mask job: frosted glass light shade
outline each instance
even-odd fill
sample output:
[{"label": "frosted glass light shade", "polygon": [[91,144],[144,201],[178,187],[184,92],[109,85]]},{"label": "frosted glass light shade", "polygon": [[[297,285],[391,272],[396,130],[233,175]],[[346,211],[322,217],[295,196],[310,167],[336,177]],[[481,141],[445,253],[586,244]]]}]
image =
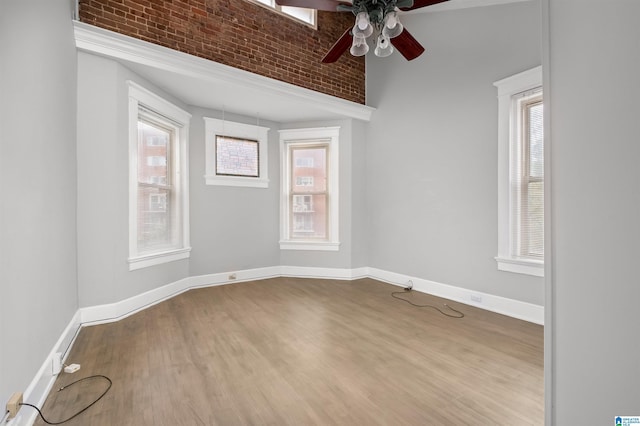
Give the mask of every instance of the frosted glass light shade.
[{"label": "frosted glass light shade", "polygon": [[356,16],[356,26],[361,30],[365,30],[368,25],[369,27],[370,23],[368,12],[364,11],[363,12],[359,12]]},{"label": "frosted glass light shade", "polygon": [[369,47],[364,37],[355,35],[353,38],[353,42],[349,52],[354,56],[362,56],[366,55],[369,50]]},{"label": "frosted glass light shade", "polygon": [[357,36],[361,37],[366,38],[372,35],[374,31],[374,30],[373,26],[369,24],[364,30],[361,30],[358,25],[355,25],[352,31],[354,36]]},{"label": "frosted glass light shade", "polygon": [[376,47],[374,51],[374,54],[379,57],[387,57],[393,53],[394,49],[390,42],[390,39],[383,34],[380,34],[378,38]]},{"label": "frosted glass light shade", "polygon": [[385,16],[383,29],[382,30],[382,34],[389,38],[393,38],[401,34],[404,29],[402,24],[400,22],[396,12],[392,11]]},{"label": "frosted glass light shade", "polygon": [[361,36],[366,38],[372,35],[374,29],[370,22],[368,12],[361,12],[356,16],[355,25],[352,32],[354,36]]}]

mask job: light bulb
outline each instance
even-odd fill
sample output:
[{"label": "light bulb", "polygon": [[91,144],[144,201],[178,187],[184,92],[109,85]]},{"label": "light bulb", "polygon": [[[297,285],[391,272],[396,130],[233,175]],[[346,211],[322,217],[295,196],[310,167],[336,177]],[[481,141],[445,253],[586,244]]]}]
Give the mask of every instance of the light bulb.
[{"label": "light bulb", "polygon": [[356,17],[356,25],[357,25],[359,29],[364,31],[370,24],[368,13],[365,11],[362,12],[359,12]]},{"label": "light bulb", "polygon": [[358,25],[354,25],[352,32],[354,36],[359,36],[365,38],[366,38],[372,35],[374,30],[372,25],[369,24],[364,30],[361,30]]},{"label": "light bulb", "polygon": [[384,35],[385,34],[380,34],[377,41],[377,45],[374,51],[374,54],[379,57],[387,57],[393,53],[394,49],[390,42],[389,38]]},{"label": "light bulb", "polygon": [[389,38],[393,38],[401,34],[404,29],[402,24],[400,22],[396,12],[392,11],[387,14],[384,20],[384,26],[382,32],[385,36]]},{"label": "light bulb", "polygon": [[391,11],[386,15],[385,20],[385,24],[389,29],[393,29],[396,25],[398,22],[397,14],[395,11]]}]

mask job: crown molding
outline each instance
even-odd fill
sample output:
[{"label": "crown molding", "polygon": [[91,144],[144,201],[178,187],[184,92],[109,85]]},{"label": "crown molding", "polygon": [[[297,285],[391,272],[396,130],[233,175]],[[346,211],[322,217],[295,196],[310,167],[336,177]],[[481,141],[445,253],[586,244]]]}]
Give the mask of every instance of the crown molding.
[{"label": "crown molding", "polygon": [[[257,97],[261,96],[275,101],[301,103],[334,118],[347,118],[370,121],[375,108],[349,101],[239,69],[148,42],[80,22],[74,20],[74,31],[77,50],[99,55],[123,62],[135,64],[172,73],[179,77],[188,77],[206,84],[221,85],[232,85],[252,92]],[[203,105],[192,104],[193,106],[207,107]],[[173,93],[179,98],[180,93]]]}]

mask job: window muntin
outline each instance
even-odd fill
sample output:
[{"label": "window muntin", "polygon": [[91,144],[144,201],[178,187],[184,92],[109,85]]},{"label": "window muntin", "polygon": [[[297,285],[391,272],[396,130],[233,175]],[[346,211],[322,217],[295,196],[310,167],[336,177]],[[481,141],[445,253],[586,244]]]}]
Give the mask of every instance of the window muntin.
[{"label": "window muntin", "polygon": [[189,257],[188,189],[187,172],[188,130],[189,114],[133,82],[129,81],[129,206],[129,269],[133,270]]},{"label": "window muntin", "polygon": [[322,128],[320,129],[301,129],[281,130],[282,179],[281,218],[281,249],[314,250],[339,250],[338,213],[338,142],[339,128]]},{"label": "window muntin", "polygon": [[[137,253],[141,254],[162,251],[178,246],[179,230],[176,221],[178,212],[171,200],[175,199],[172,170],[170,165],[177,129],[160,116],[149,111],[141,110],[138,119],[138,174],[137,191],[138,195],[137,212],[138,231],[137,236]],[[165,144],[147,144],[148,139],[164,140]],[[159,176],[164,178],[164,184],[154,182]]]},{"label": "window muntin", "polygon": [[524,97],[519,102],[520,117],[522,125],[521,140],[521,172],[518,177],[519,179],[518,186],[520,194],[514,197],[520,205],[514,206],[515,216],[514,221],[518,223],[517,241],[514,245],[518,257],[537,259],[543,260],[544,254],[544,161],[543,110],[542,93],[537,93]]},{"label": "window muntin", "polygon": [[[289,155],[293,160],[294,166],[291,171],[290,195],[291,199],[290,206],[291,228],[289,234],[291,239],[314,239],[327,240],[328,202],[327,170],[328,144],[305,145],[289,144]],[[298,178],[310,178],[314,185],[297,186]],[[299,223],[306,224],[300,228]],[[305,167],[300,166],[301,160]]]},{"label": "window muntin", "polygon": [[544,158],[542,68],[536,67],[493,83],[498,88],[498,254],[495,259],[499,270],[544,277]]}]

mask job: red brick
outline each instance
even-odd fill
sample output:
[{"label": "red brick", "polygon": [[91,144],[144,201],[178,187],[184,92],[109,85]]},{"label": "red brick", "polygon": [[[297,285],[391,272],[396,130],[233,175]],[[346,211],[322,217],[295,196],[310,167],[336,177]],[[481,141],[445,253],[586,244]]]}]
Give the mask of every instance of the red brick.
[{"label": "red brick", "polygon": [[335,64],[321,64],[320,59],[349,26],[353,25],[353,15],[345,13],[318,12],[318,31],[256,4],[243,0],[80,0],[80,19],[84,22],[184,52],[272,78],[360,103],[365,101],[364,60],[346,54]]}]

